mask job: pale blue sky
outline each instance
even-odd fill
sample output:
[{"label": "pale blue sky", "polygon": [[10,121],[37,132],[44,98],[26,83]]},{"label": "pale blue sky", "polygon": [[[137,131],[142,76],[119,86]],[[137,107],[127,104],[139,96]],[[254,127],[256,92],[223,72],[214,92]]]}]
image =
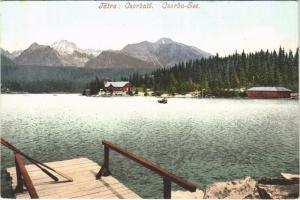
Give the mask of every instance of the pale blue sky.
[{"label": "pale blue sky", "polygon": [[120,9],[102,10],[98,8],[99,2],[92,1],[84,2],[75,2],[65,1],[63,2],[1,2],[1,47],[10,51],[27,48],[33,42],[50,45],[55,41],[64,39],[75,42],[80,48],[111,49],[122,49],[126,44],[140,42],[145,40],[153,42],[162,37],[169,37],[176,41],[195,46],[201,49],[214,54],[226,55],[243,49],[248,52],[264,49],[277,49],[280,45],[293,50],[297,47],[298,39],[298,2],[293,1],[287,2],[274,2],[270,1],[260,2],[208,2],[196,2],[200,5],[200,9],[162,9],[161,2],[153,2],[153,9],[148,10],[138,9],[123,9],[125,2],[112,2],[120,5]]}]

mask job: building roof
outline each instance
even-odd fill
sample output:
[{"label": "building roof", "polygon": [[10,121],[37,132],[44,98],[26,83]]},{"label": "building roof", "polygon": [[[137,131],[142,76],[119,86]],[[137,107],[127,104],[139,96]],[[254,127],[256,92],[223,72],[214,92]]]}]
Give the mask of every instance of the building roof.
[{"label": "building roof", "polygon": [[246,91],[283,91],[290,92],[292,91],[284,87],[253,87],[251,88],[250,88]]},{"label": "building roof", "polygon": [[105,87],[109,87],[111,85],[114,87],[123,87],[130,82],[126,81],[124,82],[107,82],[105,83]]}]

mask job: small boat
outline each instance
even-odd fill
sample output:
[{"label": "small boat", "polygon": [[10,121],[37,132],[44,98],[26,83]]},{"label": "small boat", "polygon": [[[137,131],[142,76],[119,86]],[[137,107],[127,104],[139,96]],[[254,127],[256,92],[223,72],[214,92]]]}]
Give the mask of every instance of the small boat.
[{"label": "small boat", "polygon": [[158,103],[161,103],[166,104],[167,103],[167,99],[165,98],[158,100]]}]

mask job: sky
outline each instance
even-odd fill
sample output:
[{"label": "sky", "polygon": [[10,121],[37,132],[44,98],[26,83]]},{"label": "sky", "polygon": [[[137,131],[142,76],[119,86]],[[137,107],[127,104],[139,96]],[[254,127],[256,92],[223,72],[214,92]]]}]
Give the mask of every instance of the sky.
[{"label": "sky", "polygon": [[[76,1],[20,2],[14,1],[8,2],[3,0],[0,4],[1,17],[0,22],[0,47],[10,51],[25,49],[34,42],[50,46],[54,41],[65,40],[72,41],[79,47],[85,49],[89,48],[105,50],[109,49],[120,50],[127,44],[145,41],[154,42],[163,37],[171,38],[175,41],[194,46],[212,54],[218,53],[223,56],[244,50],[249,53],[263,49],[277,49],[281,46],[294,51],[298,45],[298,2],[294,1],[283,2],[277,1],[256,1],[246,2],[236,1],[230,2],[206,1],[194,2],[199,5],[199,9],[162,9],[163,2],[152,2],[153,9],[128,9],[124,8],[126,2],[114,2],[121,8],[115,9],[99,9],[100,1],[88,1],[80,2]],[[180,2],[186,4],[189,2]]]}]

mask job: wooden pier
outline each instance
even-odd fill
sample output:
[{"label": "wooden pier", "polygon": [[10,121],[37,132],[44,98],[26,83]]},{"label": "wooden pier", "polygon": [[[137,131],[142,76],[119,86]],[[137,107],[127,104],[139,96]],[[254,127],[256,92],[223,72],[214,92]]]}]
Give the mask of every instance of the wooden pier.
[{"label": "wooden pier", "polygon": [[[7,172],[10,174],[14,191],[16,198],[26,199],[29,198],[49,198],[53,199],[60,198],[74,198],[87,199],[98,198],[102,199],[106,198],[111,199],[138,199],[140,197],[113,177],[109,167],[109,154],[110,150],[114,151],[152,171],[163,178],[163,199],[171,199],[171,184],[175,183],[190,192],[196,192],[196,186],[192,183],[184,179],[169,172],[160,166],[130,152],[108,141],[102,141],[102,145],[104,146],[104,152],[103,165],[101,166],[94,162],[86,158],[79,158],[68,160],[51,162],[47,163],[42,163],[32,158],[19,150],[11,144],[2,138],[0,143],[14,152],[16,167],[6,168]],[[34,164],[26,165],[24,164],[23,158],[25,158]]]},{"label": "wooden pier", "polygon": [[[86,158],[77,158],[75,159],[45,163],[49,166],[58,170],[62,171],[73,178],[73,182],[69,182],[64,180],[54,181],[36,166],[32,164],[28,165],[25,165],[34,187],[39,198],[49,198],[53,199],[60,198],[72,198],[91,199],[95,198],[104,199],[106,198],[111,199],[140,199],[141,197],[125,186],[112,176],[104,176],[97,181],[95,177],[101,167],[96,163]],[[16,167],[7,168],[7,171],[10,175],[12,179],[12,185],[14,189],[17,185]],[[27,190],[21,193],[15,193],[17,199],[26,199],[31,198]]]}]

